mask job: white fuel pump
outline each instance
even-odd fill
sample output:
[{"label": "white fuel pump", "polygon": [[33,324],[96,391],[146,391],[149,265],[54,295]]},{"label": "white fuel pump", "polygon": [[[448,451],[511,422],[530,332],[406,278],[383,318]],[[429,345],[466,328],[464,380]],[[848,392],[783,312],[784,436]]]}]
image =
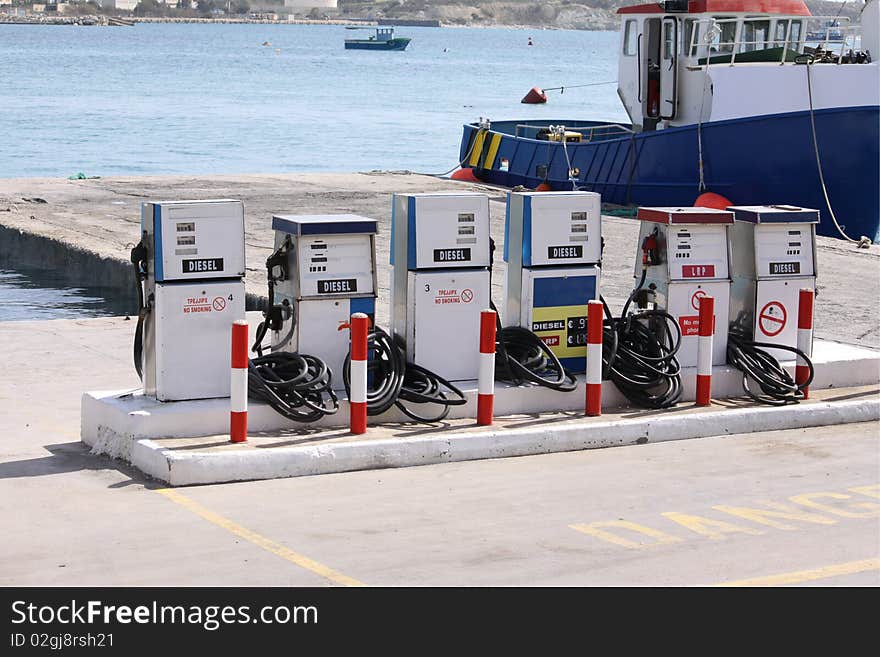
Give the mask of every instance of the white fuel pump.
[{"label": "white fuel pump", "polygon": [[431,194],[393,194],[391,253],[392,276],[391,293],[391,327],[394,338],[404,340],[407,360],[430,370],[450,381],[477,379],[480,312],[489,307],[490,293],[489,203],[487,195],[479,193],[435,193]]},{"label": "white fuel pump", "polygon": [[728,227],[733,224],[733,212],[699,207],[640,207],[637,215],[641,223],[635,270],[636,281],[645,274],[642,290],[651,295],[655,304],[675,318],[681,331],[681,343],[677,355],[678,363],[684,367],[696,367],[699,325],[699,297],[714,296],[716,322],[712,358],[713,365],[723,365],[726,361],[728,308],[730,301],[730,281]]},{"label": "white fuel pump", "polygon": [[507,265],[505,284],[504,323],[508,326],[520,326],[530,329],[551,349],[565,368],[574,373],[585,371],[587,301],[599,298],[599,284],[602,250],[601,223],[601,195],[593,192],[510,192],[508,196],[503,257]]},{"label": "white fuel pump", "polygon": [[[750,330],[757,342],[797,347],[797,321],[799,290],[805,288],[816,289],[816,251],[815,228],[819,220],[819,210],[785,205],[768,206],[735,206],[728,208],[734,213],[735,221],[731,229],[732,252],[731,269],[732,283],[730,313],[730,320]],[[795,354],[786,350],[767,348],[767,352],[779,360],[792,360]]]},{"label": "white fuel pump", "polygon": [[147,202],[142,205],[141,219],[142,241],[131,253],[136,268],[141,305],[135,339],[135,365],[143,380],[145,394],[166,401],[224,397],[230,394],[231,325],[245,317],[245,263],[243,202],[236,200]]},{"label": "white fuel pump", "polygon": [[268,273],[274,286],[274,301],[282,310],[282,316],[272,325],[271,346],[273,352],[285,351],[310,354],[324,361],[331,370],[333,390],[343,390],[343,364],[349,352],[349,332],[346,326],[353,313],[364,313],[374,320],[376,291],[375,240],[377,220],[345,213],[341,215],[274,215],[272,221],[275,237],[276,258]]}]

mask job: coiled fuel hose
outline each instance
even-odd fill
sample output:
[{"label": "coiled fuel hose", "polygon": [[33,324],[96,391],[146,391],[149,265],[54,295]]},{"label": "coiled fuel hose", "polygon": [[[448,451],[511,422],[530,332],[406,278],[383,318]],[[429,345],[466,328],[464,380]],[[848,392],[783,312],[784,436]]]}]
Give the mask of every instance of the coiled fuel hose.
[{"label": "coiled fuel hose", "polygon": [[620,391],[632,404],[643,408],[658,409],[674,406],[681,399],[682,389],[679,364],[676,357],[681,344],[681,331],[674,317],[661,309],[644,309],[627,315],[629,307],[644,284],[646,273],[643,269],[641,280],[626,301],[619,317],[614,317],[604,299],[600,297],[603,305],[605,319],[603,325],[603,379],[610,379]]},{"label": "coiled fuel hose", "polygon": [[[533,332],[523,327],[515,326],[502,327],[497,319],[496,341],[495,379],[519,385],[528,382],[562,392],[570,392],[576,389],[577,383],[575,376],[563,366],[559,359],[545,343]],[[494,310],[494,304],[490,304]]]},{"label": "coiled fuel hose", "polygon": [[[258,356],[249,360],[248,375],[248,398],[267,403],[277,412],[286,418],[297,422],[310,423],[337,412],[339,407],[338,398],[332,387],[332,371],[322,359],[309,355],[280,350],[291,341],[297,321],[293,306],[286,300],[276,306],[274,302],[274,289],[276,282],[287,276],[284,256],[290,245],[289,239],[266,261],[269,286],[267,307],[264,313],[264,320],[257,329],[254,343],[251,349]],[[264,354],[263,339],[270,328],[281,328],[285,322],[289,323],[289,328],[284,338],[274,345],[270,353]],[[279,273],[274,272],[274,268],[280,268]]]},{"label": "coiled fuel hose", "polygon": [[[408,417],[418,422],[433,423],[443,420],[448,414],[451,406],[463,405],[468,401],[462,391],[445,379],[425,368],[406,361],[404,349],[385,330],[374,326],[368,335],[368,367],[367,412],[369,416],[380,415],[395,406]],[[436,415],[420,415],[404,402],[415,404],[431,404],[441,407]],[[349,369],[350,353],[344,361],[342,376],[347,396],[351,394]]]},{"label": "coiled fuel hose", "polygon": [[[727,349],[727,363],[738,369],[743,373],[742,385],[745,392],[752,400],[765,404],[779,406],[796,403],[804,398],[803,390],[811,384],[814,374],[814,367],[809,357],[801,350],[789,346],[754,341],[750,332],[746,329],[742,315],[729,327]],[[803,359],[808,368],[808,376],[805,382],[798,385],[785,368],[781,366],[776,358],[765,350],[769,348],[791,352]]]}]

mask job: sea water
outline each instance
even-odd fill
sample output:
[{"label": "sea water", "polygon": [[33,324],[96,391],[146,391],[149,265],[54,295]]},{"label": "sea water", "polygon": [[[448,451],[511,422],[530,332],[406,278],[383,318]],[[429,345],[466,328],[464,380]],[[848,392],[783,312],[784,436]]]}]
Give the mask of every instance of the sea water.
[{"label": "sea water", "polygon": [[[236,24],[159,24],[128,27],[0,25],[0,96],[2,103],[3,146],[0,150],[0,178],[89,176],[373,171],[384,170],[441,174],[458,165],[462,124],[479,119],[627,120],[616,95],[618,35],[614,32],[489,28],[396,28],[396,35],[413,38],[405,52],[346,51],[343,40],[370,33],[332,25]],[[0,290],[0,319],[31,317],[34,313],[8,300],[17,278],[4,278]],[[519,102],[533,86],[566,88],[547,92],[550,101],[539,106]],[[87,301],[78,309],[83,316],[93,316],[100,305]],[[71,288],[47,286],[63,295]],[[78,312],[65,300],[65,313]]]}]

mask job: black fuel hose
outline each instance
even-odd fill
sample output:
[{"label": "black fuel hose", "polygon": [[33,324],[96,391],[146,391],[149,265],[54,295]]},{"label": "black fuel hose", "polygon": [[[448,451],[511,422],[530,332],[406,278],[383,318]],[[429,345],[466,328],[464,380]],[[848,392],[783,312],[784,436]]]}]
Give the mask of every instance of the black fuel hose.
[{"label": "black fuel hose", "polygon": [[603,378],[610,379],[620,391],[632,404],[643,408],[658,409],[674,406],[682,397],[681,369],[676,357],[681,344],[681,331],[675,318],[665,311],[658,309],[644,309],[627,315],[631,304],[643,287],[647,271],[643,269],[641,279],[626,301],[619,317],[613,317],[605,300],[601,297],[605,318],[603,324]]},{"label": "black fuel hose", "polygon": [[335,414],[339,409],[338,399],[331,386],[332,374],[325,362],[315,356],[279,351],[249,359],[248,372],[248,398],[267,403],[277,412],[290,420],[307,423],[316,421],[327,415]]},{"label": "black fuel hose", "polygon": [[[448,414],[451,406],[464,405],[467,401],[465,395],[454,384],[418,364],[407,363],[403,347],[381,328],[373,327],[368,335],[368,351],[370,355],[368,365],[367,414],[371,416],[380,415],[395,406],[408,417],[418,422],[433,423],[443,420]],[[441,410],[436,415],[420,415],[403,402],[414,404],[432,404],[440,406]],[[347,396],[351,396],[349,365],[350,367],[350,353],[344,361],[342,376]]]},{"label": "black fuel hose", "polygon": [[502,327],[497,319],[496,341],[495,379],[519,385],[528,382],[562,392],[570,392],[578,388],[575,376],[563,366],[559,359],[545,343],[533,332],[523,327],[515,326]]},{"label": "black fuel hose", "polygon": [[[814,376],[814,368],[810,359],[803,351],[789,346],[752,341],[752,336],[739,320],[729,326],[727,349],[727,363],[738,369],[743,373],[742,385],[745,392],[752,400],[765,404],[779,406],[796,403],[804,398],[803,389],[808,387]],[[781,366],[776,358],[765,350],[769,348],[787,351],[801,357],[807,365],[809,372],[807,380],[798,385],[787,370]]]}]

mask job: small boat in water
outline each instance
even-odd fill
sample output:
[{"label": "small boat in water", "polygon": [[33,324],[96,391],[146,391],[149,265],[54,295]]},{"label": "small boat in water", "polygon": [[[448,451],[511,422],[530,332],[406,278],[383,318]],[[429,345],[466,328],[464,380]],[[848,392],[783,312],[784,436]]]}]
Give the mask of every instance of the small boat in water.
[{"label": "small boat in water", "polygon": [[[380,27],[375,29],[375,35],[371,36],[366,39],[345,39],[345,49],[380,50],[404,51],[412,39],[408,37],[394,37],[394,27]],[[364,28],[346,28],[349,29],[366,29]]]},{"label": "small boat in water", "polygon": [[[618,94],[631,121],[627,123],[574,119],[480,121],[464,125],[458,160],[478,179],[503,186],[600,192],[605,202],[622,205],[689,206],[704,192],[718,193],[734,205],[788,204],[821,210],[819,234],[880,240],[880,23],[877,0],[866,0],[859,27],[841,18],[813,16],[802,0],[670,0],[620,8],[621,28],[618,49]],[[838,19],[845,40],[819,49],[804,45],[812,21],[819,27]]]}]

